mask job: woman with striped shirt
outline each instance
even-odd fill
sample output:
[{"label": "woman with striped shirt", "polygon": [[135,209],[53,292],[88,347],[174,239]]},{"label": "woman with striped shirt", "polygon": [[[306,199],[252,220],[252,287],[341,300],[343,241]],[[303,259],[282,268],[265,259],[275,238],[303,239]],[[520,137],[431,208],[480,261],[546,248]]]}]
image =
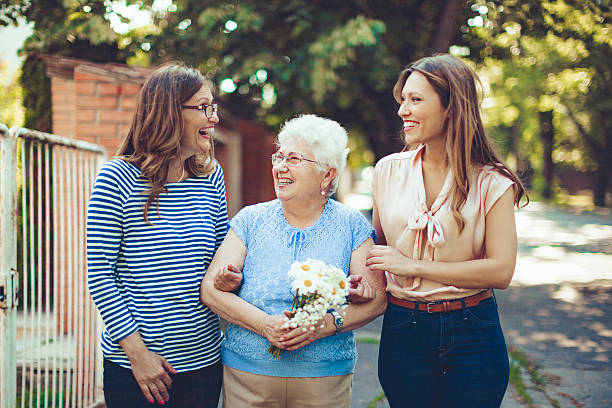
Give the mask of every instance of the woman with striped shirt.
[{"label": "woman with striped shirt", "polygon": [[219,164],[215,161],[212,138],[215,126],[219,121],[210,83],[197,70],[177,65],[168,65],[153,72],[142,88],[130,129],[118,152],[119,157],[103,164],[94,186],[87,215],[87,248],[89,289],[105,323],[101,341],[104,358],[104,392],[107,406],[136,408],[157,405],[180,407],[217,407],[221,385],[220,347],[222,338],[217,315],[199,301],[199,285],[213,256],[226,234],[228,222],[223,173]]}]

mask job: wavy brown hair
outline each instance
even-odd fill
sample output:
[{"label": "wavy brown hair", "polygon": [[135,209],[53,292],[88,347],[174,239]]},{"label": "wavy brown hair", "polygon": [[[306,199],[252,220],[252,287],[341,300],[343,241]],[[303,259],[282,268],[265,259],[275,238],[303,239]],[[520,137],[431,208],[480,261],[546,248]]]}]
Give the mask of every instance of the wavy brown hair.
[{"label": "wavy brown hair", "polygon": [[[178,156],[181,148],[184,125],[181,106],[196,93],[203,85],[207,85],[213,91],[212,85],[198,70],[179,64],[161,66],[148,77],[140,91],[135,112],[128,133],[122,142],[116,154],[126,161],[137,165],[142,171],[141,177],[145,178],[151,187],[144,192],[148,197],[143,209],[145,221],[150,224],[148,214],[150,206],[155,203],[159,216],[159,195],[163,192],[167,192],[166,186],[170,162]],[[191,177],[195,177],[210,174],[216,167],[212,142],[211,147],[207,153],[193,156],[185,160],[184,166]]]},{"label": "wavy brown hair", "polygon": [[[526,191],[519,177],[500,159],[486,133],[482,121],[480,109],[480,96],[481,83],[474,71],[463,60],[448,54],[439,54],[422,58],[408,65],[400,74],[393,91],[394,97],[400,103],[402,90],[407,79],[414,71],[423,74],[439,96],[445,109],[444,128],[446,135],[446,154],[453,178],[451,210],[461,232],[465,223],[459,211],[465,203],[470,186],[470,173],[473,168],[489,165],[496,171],[514,182],[514,203],[518,206],[522,197],[529,201]],[[407,144],[403,150],[409,149]]]}]

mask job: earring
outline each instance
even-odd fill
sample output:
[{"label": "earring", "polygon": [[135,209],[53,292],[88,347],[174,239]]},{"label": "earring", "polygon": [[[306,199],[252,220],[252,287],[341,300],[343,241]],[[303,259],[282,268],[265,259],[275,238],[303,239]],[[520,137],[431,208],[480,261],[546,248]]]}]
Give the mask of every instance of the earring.
[{"label": "earring", "polygon": [[326,195],[326,192],[323,190],[321,190],[321,195],[324,196]]}]

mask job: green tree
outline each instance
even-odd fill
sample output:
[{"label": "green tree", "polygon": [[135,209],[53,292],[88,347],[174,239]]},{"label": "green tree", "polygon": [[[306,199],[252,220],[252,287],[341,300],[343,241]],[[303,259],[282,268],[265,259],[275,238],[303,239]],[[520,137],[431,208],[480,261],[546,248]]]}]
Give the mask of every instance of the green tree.
[{"label": "green tree", "polygon": [[437,51],[446,51],[451,43],[463,41],[458,29],[467,14],[465,3],[460,0],[391,0],[383,2],[372,0],[272,0],[268,1],[242,0],[229,3],[207,0],[174,0],[166,10],[155,9],[154,0],[127,0],[126,4],[135,4],[152,13],[153,24],[120,36],[109,29],[108,18],[113,15],[125,21],[111,1],[59,0],[10,0],[0,11],[5,23],[22,16],[35,23],[35,33],[25,46],[28,51],[37,50],[99,61],[126,61],[139,64],[158,63],[168,60],[182,60],[201,69],[217,83],[233,81],[236,90],[219,95],[230,109],[243,115],[251,115],[273,127],[296,113],[311,112],[335,118],[348,127],[352,135],[367,140],[378,158],[399,148],[400,121],[395,114],[397,107],[391,95],[391,88],[402,66],[416,58]]},{"label": "green tree", "polygon": [[266,2],[244,0],[220,5],[218,1],[181,0],[173,2],[173,9],[156,13],[154,21],[160,32],[150,32],[134,41],[150,44],[149,57],[154,63],[177,58],[197,66],[219,83],[224,80],[232,86],[222,98],[235,111],[253,115],[274,128],[295,113],[310,112],[332,117],[350,129],[352,135],[366,139],[377,158],[399,149],[400,122],[396,115],[397,107],[391,95],[391,89],[402,66],[414,59],[429,53],[435,48],[446,51],[452,41],[461,40],[459,26],[466,12],[461,1],[438,0],[423,2],[415,0],[367,1],[360,0],[342,1],[271,0]]},{"label": "green tree", "polygon": [[[544,153],[544,144],[532,145],[533,134],[547,134],[543,130],[551,124],[538,119],[548,117],[537,112],[553,112],[552,125],[555,130],[552,157],[557,162],[569,160],[580,169],[593,168],[597,173],[594,201],[596,205],[605,206],[605,195],[608,188],[612,155],[611,100],[612,80],[612,38],[611,11],[608,3],[600,0],[500,0],[474,2],[472,9],[480,13],[481,20],[467,31],[471,42],[480,52],[473,56],[491,66],[497,66],[495,92],[504,111],[514,117],[513,121],[506,120],[506,129],[520,127],[520,133],[533,152]],[[547,158],[542,156],[535,158],[532,152],[531,157],[543,172]],[[544,192],[551,180],[540,179],[540,190]],[[506,132],[505,141],[514,140],[511,135]]]},{"label": "green tree", "polygon": [[[10,128],[11,127],[22,126],[24,121],[24,110],[22,106],[22,94],[21,89],[14,77],[5,82],[0,83],[0,105],[0,123],[3,123]],[[6,65],[0,62],[0,78],[5,78],[8,74]]]},{"label": "green tree", "polygon": [[62,0],[9,0],[0,5],[0,25],[17,24],[20,19],[35,23],[33,35],[26,40],[22,53],[27,54],[39,52],[86,59],[101,62],[124,62],[129,55],[120,51],[118,43],[121,36],[111,29],[108,19],[109,14],[114,14],[125,20],[125,18],[114,10],[110,1]]}]

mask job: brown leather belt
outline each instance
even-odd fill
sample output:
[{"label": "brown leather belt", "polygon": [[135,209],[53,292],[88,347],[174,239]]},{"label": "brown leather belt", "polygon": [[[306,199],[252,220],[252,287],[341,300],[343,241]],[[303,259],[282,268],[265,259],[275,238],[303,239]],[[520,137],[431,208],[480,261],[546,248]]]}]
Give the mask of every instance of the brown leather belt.
[{"label": "brown leather belt", "polygon": [[474,295],[462,298],[428,303],[426,302],[416,302],[397,298],[390,294],[389,295],[389,302],[402,307],[414,310],[425,311],[429,313],[447,312],[462,309],[464,303],[466,308],[472,307],[478,305],[480,302],[493,296],[493,289],[489,289]]}]

